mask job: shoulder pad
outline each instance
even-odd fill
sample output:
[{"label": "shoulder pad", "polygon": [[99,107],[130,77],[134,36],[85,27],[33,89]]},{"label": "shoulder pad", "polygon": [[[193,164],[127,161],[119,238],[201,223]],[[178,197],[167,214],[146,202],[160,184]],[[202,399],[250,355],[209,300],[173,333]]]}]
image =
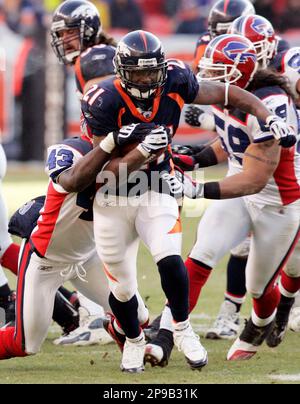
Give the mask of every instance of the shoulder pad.
[{"label": "shoulder pad", "polygon": [[280,87],[278,86],[271,86],[269,87],[264,87],[257,90],[253,91],[253,94],[257,96],[258,98],[263,99],[273,95],[286,95],[285,91]]},{"label": "shoulder pad", "polygon": [[83,155],[87,154],[88,152],[92,150],[93,147],[91,143],[90,142],[79,137],[75,137],[73,138],[69,138],[64,140],[59,144],[62,144],[67,145],[75,149]]},{"label": "shoulder pad", "polygon": [[105,45],[97,45],[90,48],[86,51],[80,56],[80,61],[81,73],[83,77],[86,82],[92,79],[99,77],[103,77],[109,75],[114,75],[114,70],[113,59],[115,55],[115,48],[111,46]]}]

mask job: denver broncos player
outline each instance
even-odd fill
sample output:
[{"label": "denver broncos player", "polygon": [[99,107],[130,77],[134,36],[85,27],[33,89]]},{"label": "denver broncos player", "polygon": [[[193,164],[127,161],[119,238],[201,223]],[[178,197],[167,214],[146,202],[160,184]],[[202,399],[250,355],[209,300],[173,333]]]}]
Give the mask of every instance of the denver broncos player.
[{"label": "denver broncos player", "polygon": [[79,98],[81,98],[87,84],[92,84],[100,78],[114,73],[113,67],[111,62],[115,52],[115,43],[114,39],[107,36],[102,30],[100,18],[98,11],[94,4],[88,1],[80,0],[66,0],[55,11],[52,18],[51,31],[52,40],[51,43],[53,49],[60,62],[66,65],[74,66],[77,89],[79,94]]},{"label": "denver broncos player", "polygon": [[[183,352],[192,369],[203,367],[207,362],[207,354],[193,331],[188,318],[188,282],[186,270],[181,257],[181,231],[178,213],[178,205],[172,193],[160,192],[149,180],[153,175],[160,176],[169,184],[175,184],[170,153],[168,149],[162,156],[146,165],[141,175],[145,181],[143,190],[139,187],[139,195],[131,192],[136,184],[128,184],[129,193],[112,195],[112,200],[107,201],[99,189],[94,204],[94,225],[96,246],[99,255],[105,264],[111,291],[109,301],[114,314],[126,336],[121,366],[124,371],[139,372],[144,369],[145,340],[137,319],[136,278],[136,259],[138,244],[138,237],[142,239],[150,251],[158,267],[163,289],[169,302],[170,308],[175,321],[174,339],[175,345]],[[94,138],[95,147],[101,138],[106,136],[111,132],[126,124],[144,122],[167,126],[175,136],[183,103],[231,104],[256,116],[270,127],[271,133],[278,137],[289,135],[289,130],[281,119],[273,115],[257,98],[235,86],[229,86],[219,83],[204,83],[200,86],[190,69],[180,61],[166,61],[161,43],[157,37],[146,31],[134,31],[125,36],[118,45],[115,58],[117,78],[112,78],[90,88],[82,99],[82,109],[90,133]],[[219,188],[213,182],[204,185],[204,196],[209,197],[216,197]],[[119,170],[119,158],[114,158],[105,169],[109,171]],[[149,157],[146,147],[143,154]],[[148,203],[149,197],[155,206]]]},{"label": "denver broncos player", "polygon": [[[278,287],[273,283],[295,248],[300,235],[299,223],[300,173],[300,160],[295,145],[290,149],[280,149],[267,135],[258,121],[234,108],[226,109],[219,106],[213,106],[220,141],[205,152],[215,158],[215,162],[223,161],[229,156],[229,173],[227,178],[219,184],[224,186],[224,198],[241,196],[245,197],[212,204],[205,213],[198,227],[198,239],[186,263],[190,277],[190,309],[195,306],[200,292],[212,269],[223,255],[231,248],[239,244],[250,230],[252,232],[249,256],[246,271],[246,285],[253,298],[253,306],[252,315],[242,333],[231,348],[227,356],[228,360],[241,360],[251,358],[272,330],[280,295]],[[201,76],[207,80],[224,80],[248,89],[258,96],[276,113],[280,114],[294,130],[298,133],[298,119],[295,106],[291,100],[289,91],[283,78],[268,71],[260,70],[256,73],[248,53],[253,46],[249,40],[240,36],[222,35],[211,42],[201,62]],[[299,287],[299,267],[297,275],[294,268],[290,272],[287,268],[283,274],[281,283],[287,292]],[[234,184],[235,192],[225,192],[229,184]],[[218,222],[219,242],[213,227]],[[267,252],[269,246],[276,246],[276,252],[272,247],[272,253]]]},{"label": "denver broncos player", "polygon": [[[93,149],[90,140],[83,137],[69,139],[49,148],[46,171],[49,176],[49,183],[45,202],[35,228],[32,232],[29,240],[25,240],[21,252],[18,278],[16,320],[16,326],[8,325],[0,330],[0,359],[8,359],[12,357],[22,357],[38,352],[47,334],[52,318],[55,294],[59,287],[68,279],[87,297],[109,310],[107,282],[94,245],[92,207],[95,190],[95,180],[97,175],[108,160],[115,145],[141,139],[149,151],[166,148],[170,139],[152,133],[150,128],[139,129],[140,125],[136,125],[135,130],[124,139],[124,128],[107,137],[97,148]],[[145,162],[145,157],[136,149],[123,157],[122,162],[127,163],[129,171],[135,169]],[[145,322],[149,316],[146,312],[146,318],[140,319]]]}]

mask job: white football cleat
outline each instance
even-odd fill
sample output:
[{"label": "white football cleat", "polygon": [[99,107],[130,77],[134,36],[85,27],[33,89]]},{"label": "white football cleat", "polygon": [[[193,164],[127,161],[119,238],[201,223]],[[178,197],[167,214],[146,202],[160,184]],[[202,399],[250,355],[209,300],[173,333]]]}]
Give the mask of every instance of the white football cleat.
[{"label": "white football cleat", "polygon": [[188,363],[192,369],[200,369],[205,366],[208,362],[208,357],[207,352],[200,342],[200,338],[193,330],[189,320],[181,323],[175,324],[174,329],[174,343],[178,350],[183,352]]},{"label": "white football cleat", "polygon": [[127,338],[124,345],[122,359],[120,367],[123,372],[134,373],[140,373],[144,371],[144,358],[146,343],[145,337],[143,332],[141,332],[140,336],[134,340]]},{"label": "white football cleat", "polygon": [[59,338],[54,340],[53,342],[55,345],[68,346],[77,346],[100,345],[104,345],[112,342],[113,340],[103,327],[103,318],[96,315],[91,316],[84,307],[79,307],[80,322],[80,326],[78,328],[66,335],[64,335]]},{"label": "white football cleat", "polygon": [[223,339],[228,340],[237,338],[240,326],[239,327],[240,321],[240,317],[238,312],[237,312],[235,304],[225,300],[222,304],[217,318],[212,328],[207,331],[205,338],[214,340],[219,339]]}]

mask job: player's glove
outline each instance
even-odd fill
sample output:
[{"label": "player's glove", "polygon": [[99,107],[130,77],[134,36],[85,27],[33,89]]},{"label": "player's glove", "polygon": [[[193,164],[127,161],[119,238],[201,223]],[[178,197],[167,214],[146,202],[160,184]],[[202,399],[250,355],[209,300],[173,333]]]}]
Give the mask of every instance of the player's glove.
[{"label": "player's glove", "polygon": [[185,121],[188,125],[196,127],[200,127],[202,119],[201,118],[202,115],[205,114],[205,111],[198,107],[199,106],[189,105],[186,110],[185,113]]},{"label": "player's glove", "polygon": [[99,147],[107,153],[111,153],[117,145],[121,147],[128,144],[136,142],[141,141],[155,128],[155,123],[135,123],[137,124],[132,124],[124,126],[119,130],[110,133],[100,142]]},{"label": "player's glove", "polygon": [[153,123],[134,123],[123,127],[118,131],[113,132],[113,135],[114,141],[116,145],[121,147],[128,144],[128,143],[132,143],[143,140],[148,134],[150,134],[153,129],[155,129],[155,124]]},{"label": "player's glove", "polygon": [[175,166],[175,175],[179,182],[181,182],[183,186],[183,191],[185,196],[191,199],[195,199],[202,198],[204,195],[204,185],[195,181],[189,176],[180,169],[179,167]]},{"label": "player's glove", "polygon": [[270,115],[266,120],[266,126],[272,134],[273,135],[275,139],[279,140],[279,145],[280,145],[285,148],[289,148],[295,145],[295,144],[297,140],[296,135],[286,123],[285,121],[284,121],[279,117],[275,115]]},{"label": "player's glove", "polygon": [[206,146],[202,145],[180,145],[174,144],[176,145],[172,145],[172,152],[175,154],[179,154],[188,156],[192,156],[204,150]]},{"label": "player's glove", "polygon": [[158,153],[160,150],[164,149],[171,143],[172,139],[170,129],[163,125],[155,128],[150,133],[146,135],[144,139],[136,148],[147,158],[154,154]]}]

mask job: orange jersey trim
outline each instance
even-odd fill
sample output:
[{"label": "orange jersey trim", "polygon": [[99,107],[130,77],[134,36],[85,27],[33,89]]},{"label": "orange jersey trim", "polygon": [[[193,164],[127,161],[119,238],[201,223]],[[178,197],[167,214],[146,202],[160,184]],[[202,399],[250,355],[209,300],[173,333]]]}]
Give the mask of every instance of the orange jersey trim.
[{"label": "orange jersey trim", "polygon": [[118,127],[121,128],[122,126],[122,118],[123,114],[127,111],[126,110],[124,107],[120,109],[118,116]]},{"label": "orange jersey trim", "polygon": [[175,101],[179,106],[181,110],[182,109],[185,103],[182,97],[177,93],[170,93],[166,95]]},{"label": "orange jersey trim", "polygon": [[104,271],[106,275],[111,281],[119,283],[119,282],[109,271],[106,265],[103,262]]},{"label": "orange jersey trim", "polygon": [[181,233],[182,231],[182,227],[180,215],[177,219],[175,224],[172,230],[167,233],[170,234],[174,234]]},{"label": "orange jersey trim", "polygon": [[208,44],[202,44],[200,45],[199,45],[196,51],[196,54],[194,59],[192,63],[192,68],[194,72],[194,73],[198,73],[198,66],[201,59],[204,55],[207,45]]},{"label": "orange jersey trim", "polygon": [[83,93],[86,82],[82,74],[81,67],[80,61],[81,63],[80,57],[78,57],[75,63],[75,65],[74,67],[76,76],[80,84],[82,92]]},{"label": "orange jersey trim", "polygon": [[151,116],[148,118],[144,117],[137,109],[133,102],[129,96],[123,89],[121,85],[121,83],[119,79],[114,80],[114,85],[117,90],[125,102],[133,116],[140,120],[140,121],[148,123],[152,121],[156,115],[158,111],[160,103],[161,97],[160,95],[155,98],[153,104],[153,110]]}]

